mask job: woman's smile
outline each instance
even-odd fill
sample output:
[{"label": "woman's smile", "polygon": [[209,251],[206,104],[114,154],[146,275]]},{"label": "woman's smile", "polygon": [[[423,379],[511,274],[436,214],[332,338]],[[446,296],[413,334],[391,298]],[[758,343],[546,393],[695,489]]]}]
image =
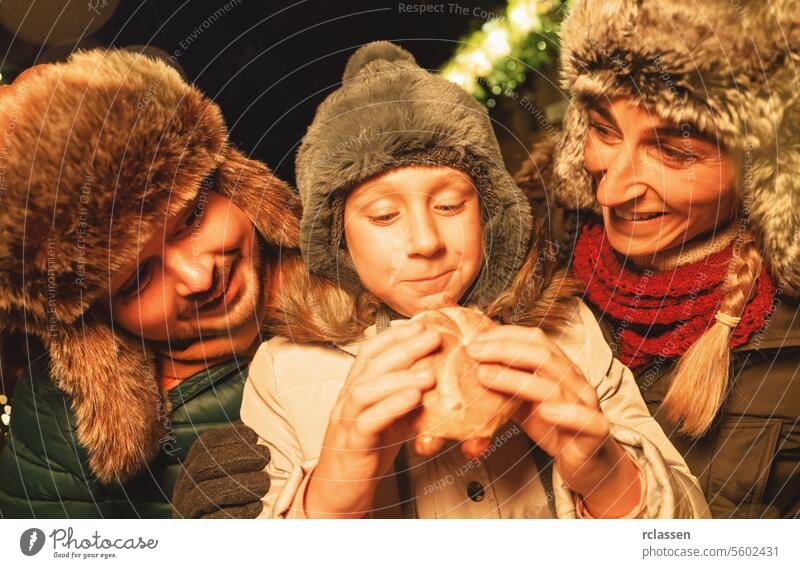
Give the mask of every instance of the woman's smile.
[{"label": "woman's smile", "polygon": [[638,235],[657,233],[665,229],[670,223],[671,216],[667,212],[653,212],[649,213],[637,212],[634,213],[621,208],[607,208],[606,221],[607,227],[609,231],[619,235],[627,235],[632,238]]},{"label": "woman's smile", "polygon": [[612,208],[612,212],[616,220],[640,223],[646,222],[668,214],[662,211],[658,212],[638,212],[634,210],[634,212],[628,212],[620,208]]}]

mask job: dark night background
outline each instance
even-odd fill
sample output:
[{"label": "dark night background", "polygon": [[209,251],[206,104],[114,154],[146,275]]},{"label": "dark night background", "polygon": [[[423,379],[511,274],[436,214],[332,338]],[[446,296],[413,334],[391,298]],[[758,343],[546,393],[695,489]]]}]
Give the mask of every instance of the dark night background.
[{"label": "dark night background", "polygon": [[[97,0],[79,0],[80,9],[63,14],[61,19],[88,20],[104,17],[109,10],[113,16],[90,36],[55,47],[28,42],[4,27],[0,39],[3,50],[3,74],[7,77],[34,63],[64,59],[73,48],[101,46],[150,46],[171,54],[180,49],[178,60],[187,77],[220,104],[230,127],[232,140],[247,152],[271,165],[278,176],[293,182],[294,151],[321,100],[338,85],[348,56],[361,44],[380,39],[396,41],[412,52],[423,67],[436,71],[454,52],[460,38],[486,21],[472,16],[474,7],[489,13],[502,13],[506,3],[501,0],[459,1],[458,5],[470,13],[400,14],[399,2],[350,0],[341,3],[328,0],[286,1],[231,0],[227,10],[209,24],[208,19],[227,3],[220,0],[162,1],[121,0],[118,4]],[[48,31],[57,7],[76,2],[52,1],[31,3],[29,18],[38,18],[38,27]],[[60,33],[57,27],[50,36]],[[407,4],[422,4],[413,0]]]}]

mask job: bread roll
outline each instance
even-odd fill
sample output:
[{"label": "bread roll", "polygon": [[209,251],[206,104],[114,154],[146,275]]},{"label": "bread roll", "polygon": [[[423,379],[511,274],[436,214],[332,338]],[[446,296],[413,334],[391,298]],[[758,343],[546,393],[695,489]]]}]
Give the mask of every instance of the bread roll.
[{"label": "bread roll", "polygon": [[416,362],[412,369],[432,369],[437,379],[436,386],[423,396],[421,413],[415,422],[421,439],[428,437],[436,437],[462,441],[475,438],[490,438],[519,408],[520,402],[497,392],[485,388],[478,380],[478,363],[467,354],[465,347],[477,335],[498,325],[480,311],[455,305],[449,305],[418,313],[411,320],[422,322],[428,328],[442,333],[442,347],[424,358]]}]

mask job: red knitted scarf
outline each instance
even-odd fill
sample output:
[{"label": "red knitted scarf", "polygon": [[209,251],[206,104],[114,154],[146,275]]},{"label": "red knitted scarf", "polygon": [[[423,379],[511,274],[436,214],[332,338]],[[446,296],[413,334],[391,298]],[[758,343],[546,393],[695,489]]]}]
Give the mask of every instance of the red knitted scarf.
[{"label": "red knitted scarf", "polygon": [[[603,313],[603,318],[612,324],[621,361],[635,371],[656,358],[669,358],[681,356],[715,321],[714,316],[721,302],[722,286],[727,275],[728,263],[733,254],[733,245],[700,261],[664,271],[640,269],[616,253],[609,245],[602,224],[585,224],[575,246],[573,264],[576,275],[586,286],[586,301]],[[730,344],[731,348],[747,343],[752,334],[763,327],[775,293],[775,287],[765,268],[762,268],[755,294],[746,307],[740,322],[732,332]]]}]

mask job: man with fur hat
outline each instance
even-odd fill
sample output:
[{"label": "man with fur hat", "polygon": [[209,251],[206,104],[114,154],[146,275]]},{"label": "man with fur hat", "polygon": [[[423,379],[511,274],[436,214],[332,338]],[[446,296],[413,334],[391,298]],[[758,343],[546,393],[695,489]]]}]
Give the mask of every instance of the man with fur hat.
[{"label": "man with fur hat", "polygon": [[[280,276],[279,257],[296,253],[300,207],[296,194],[261,163],[248,159],[230,145],[220,109],[165,63],[129,52],[96,50],[73,55],[67,63],[36,67],[0,93],[0,184],[0,327],[39,336],[46,355],[31,362],[15,393],[12,427],[0,460],[0,517],[161,517],[171,515],[170,496],[184,457],[198,434],[237,420],[248,362],[261,340],[261,323]],[[214,514],[214,499],[234,505],[236,494],[209,496],[209,514]],[[236,460],[266,462],[268,456],[257,450]]]}]

